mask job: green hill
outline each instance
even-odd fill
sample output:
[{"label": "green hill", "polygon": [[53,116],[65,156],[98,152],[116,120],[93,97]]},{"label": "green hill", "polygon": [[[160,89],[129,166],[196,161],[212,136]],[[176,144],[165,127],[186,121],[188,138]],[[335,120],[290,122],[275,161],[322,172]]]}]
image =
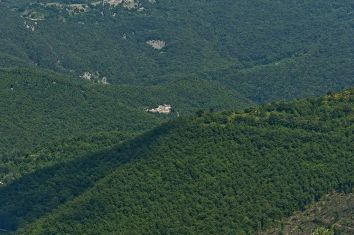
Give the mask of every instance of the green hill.
[{"label": "green hill", "polygon": [[[333,190],[350,192],[353,184],[353,127],[353,89],[332,93],[354,86],[354,44],[353,3],[349,0],[298,1],[244,0],[192,1],[154,0],[0,0],[0,230],[16,231],[21,234],[105,234],[113,233],[212,234],[251,234],[265,230]],[[146,112],[162,104],[172,105],[172,112],[167,115]],[[303,98],[319,96],[323,98]]]},{"label": "green hill", "polygon": [[[131,136],[150,129],[167,120],[175,118],[179,115],[188,115],[202,108],[211,107],[217,110],[224,108],[238,108],[250,106],[251,102],[244,98],[234,91],[222,86],[218,82],[208,83],[197,79],[191,80],[178,80],[168,83],[142,87],[138,86],[99,84],[54,73],[49,71],[36,69],[0,69],[0,103],[1,107],[0,114],[0,180],[4,183],[18,177],[35,165],[36,157],[30,157],[36,149],[51,148],[51,145],[65,145],[77,147],[78,143],[69,140],[73,139],[77,141],[83,139],[84,143],[88,141],[95,142],[82,145],[82,150],[89,152],[90,144],[94,146],[97,135],[102,139],[104,135],[111,143],[102,147],[112,146],[115,142],[116,135]],[[144,110],[165,103],[171,104],[175,112],[169,115],[156,115],[148,113]],[[24,167],[19,162],[31,162],[31,167]],[[67,156],[59,155],[54,158],[63,160]],[[100,149],[101,140],[94,149]],[[189,87],[181,90],[183,86]],[[49,160],[52,164],[54,159]]]},{"label": "green hill", "polygon": [[96,87],[78,80],[68,79],[52,73],[35,70],[22,69],[20,70],[1,70],[0,73],[1,78],[0,82],[2,90],[0,94],[1,110],[1,124],[0,159],[9,158],[38,145],[52,141],[55,139],[67,138],[84,133],[102,131],[120,130],[121,131],[147,130],[161,122],[158,117],[147,114],[143,109],[138,109],[135,107],[130,107],[108,92],[101,88]]},{"label": "green hill", "polygon": [[[83,0],[67,1],[61,0],[57,1],[35,0],[27,1],[1,0],[0,5],[0,59],[0,66],[37,66],[78,77],[87,72],[98,73],[112,84],[154,85],[177,80],[181,78],[187,80],[194,78],[203,79],[207,83],[211,80],[216,80],[224,86],[255,102],[267,102],[278,99],[289,99],[315,95],[322,95],[330,90],[340,90],[354,85],[352,65],[354,64],[352,37],[354,37],[353,22],[353,6],[350,0],[338,2],[332,0],[300,2],[296,1],[222,0],[212,2],[203,0],[183,1],[164,0],[160,1],[134,0],[131,6],[123,3],[113,7],[105,1]],[[188,84],[180,84],[180,89],[188,89]],[[158,45],[156,50],[150,45]]]},{"label": "green hill", "polygon": [[222,233],[243,234],[252,234],[256,231],[267,228],[283,218],[319,199],[328,192],[335,190],[350,192],[354,182],[353,167],[354,89],[338,93],[332,93],[320,98],[314,98],[289,102],[278,102],[240,112],[226,112],[220,113],[198,112],[194,118],[181,118],[163,125],[139,137],[127,141],[110,150],[76,158],[72,161],[54,165],[27,175],[0,190],[0,197],[4,199],[0,207],[0,226],[9,230],[20,228],[19,232],[25,234],[50,234],[65,233],[69,234],[150,233],[161,233],[180,234],[197,233],[218,234]]}]

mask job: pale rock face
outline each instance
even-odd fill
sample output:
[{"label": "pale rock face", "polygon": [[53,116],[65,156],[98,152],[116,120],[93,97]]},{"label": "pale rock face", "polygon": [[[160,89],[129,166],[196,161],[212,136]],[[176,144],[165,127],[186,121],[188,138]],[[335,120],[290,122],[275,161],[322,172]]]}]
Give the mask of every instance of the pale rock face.
[{"label": "pale rock face", "polygon": [[29,30],[33,32],[35,31],[35,26],[33,25],[31,25],[25,21],[24,23],[24,27]]},{"label": "pale rock face", "polygon": [[166,42],[162,40],[150,40],[146,42],[146,43],[152,47],[157,50],[161,50],[162,49],[166,46]]},{"label": "pale rock face", "polygon": [[[69,14],[74,15],[79,14],[83,14],[90,11],[95,9],[99,6],[106,5],[112,8],[119,7],[125,8],[129,10],[135,10],[139,12],[145,11],[144,4],[137,0],[92,0],[86,3],[79,3],[85,1],[78,1],[78,3],[61,3],[57,1],[49,2],[39,2],[38,4],[44,8],[53,8],[62,10],[66,10]],[[44,15],[39,12],[33,12],[26,18],[33,21],[45,20]],[[156,0],[148,0],[148,4],[157,4]]]},{"label": "pale rock face", "polygon": [[114,6],[114,7],[119,5],[124,1],[122,0],[104,0],[104,4],[105,3],[109,5]]},{"label": "pale rock face", "polygon": [[91,80],[92,78],[92,74],[89,72],[84,72],[84,73],[81,77],[86,80]]},{"label": "pale rock face", "polygon": [[96,71],[97,72],[92,73],[88,72],[84,72],[83,75],[80,76],[82,79],[92,81],[95,83],[104,84],[102,85],[107,85],[109,84],[107,78],[108,77],[101,77],[100,73]]},{"label": "pale rock face", "polygon": [[102,1],[97,1],[89,3],[94,6],[97,6],[102,4]]},{"label": "pale rock face", "polygon": [[132,9],[138,7],[138,2],[135,0],[125,0],[123,6],[129,9]]},{"label": "pale rock face", "polygon": [[156,108],[151,109],[147,109],[146,111],[152,113],[166,114],[170,114],[172,110],[172,106],[168,104],[162,104],[164,105],[160,105]]},{"label": "pale rock face", "polygon": [[21,16],[27,19],[35,22],[36,25],[37,21],[40,21],[44,20],[44,15],[38,12],[31,12],[31,13],[24,15],[24,14]]},{"label": "pale rock face", "polygon": [[90,9],[88,5],[86,4],[69,4],[67,5],[66,6],[66,10],[71,14],[76,14],[88,12]]},{"label": "pale rock face", "polygon": [[101,83],[105,85],[109,84],[106,77],[104,77],[101,79]]},{"label": "pale rock face", "polygon": [[129,9],[134,9],[138,7],[139,6],[139,2],[136,0],[104,0],[104,3],[114,7],[118,7],[117,6],[121,5],[126,8]]}]

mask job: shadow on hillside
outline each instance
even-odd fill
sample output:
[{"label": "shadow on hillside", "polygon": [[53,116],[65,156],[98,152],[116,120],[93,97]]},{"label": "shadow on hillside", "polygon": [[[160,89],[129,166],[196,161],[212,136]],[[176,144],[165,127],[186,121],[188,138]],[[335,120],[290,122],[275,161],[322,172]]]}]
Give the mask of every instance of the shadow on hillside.
[{"label": "shadow on hillside", "polygon": [[0,194],[1,201],[0,206],[0,228],[7,230],[14,231],[21,225],[32,221],[48,213],[62,204],[76,197],[95,184],[95,182],[109,174],[120,165],[125,164],[141,157],[143,152],[162,134],[168,132],[172,126],[167,124],[146,133],[111,150],[83,157],[70,162],[46,168],[24,176],[20,179],[1,189]]}]

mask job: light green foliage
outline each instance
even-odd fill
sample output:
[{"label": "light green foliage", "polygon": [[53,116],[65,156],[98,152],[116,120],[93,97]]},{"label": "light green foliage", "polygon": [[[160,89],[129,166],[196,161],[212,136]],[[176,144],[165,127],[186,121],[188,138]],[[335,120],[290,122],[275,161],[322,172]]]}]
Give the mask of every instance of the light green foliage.
[{"label": "light green foliage", "polygon": [[321,227],[316,229],[315,230],[312,234],[313,235],[333,235],[335,234],[334,231],[330,230],[332,229],[323,228],[325,227]]}]

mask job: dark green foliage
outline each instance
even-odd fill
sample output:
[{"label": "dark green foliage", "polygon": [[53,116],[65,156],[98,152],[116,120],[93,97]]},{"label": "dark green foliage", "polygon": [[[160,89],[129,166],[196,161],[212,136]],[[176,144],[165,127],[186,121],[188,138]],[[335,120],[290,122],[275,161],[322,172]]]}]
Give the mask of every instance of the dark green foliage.
[{"label": "dark green foliage", "polygon": [[1,227],[15,229],[20,226],[20,234],[50,234],[65,233],[69,234],[150,233],[188,234],[192,233],[205,234],[253,234],[257,230],[266,228],[278,220],[316,200],[328,192],[338,188],[352,187],[354,180],[353,170],[354,90],[350,90],[340,93],[334,93],[321,98],[314,98],[287,103],[280,102],[249,109],[244,112],[204,112],[193,118],[182,118],[164,125],[149,133],[109,151],[99,153],[47,168],[25,176],[0,190],[0,197],[4,199],[0,207],[0,217]]},{"label": "dark green foliage", "polygon": [[[18,174],[16,158],[23,158],[36,147],[60,142],[64,139],[75,138],[83,134],[95,136],[99,133],[119,132],[125,133],[148,130],[164,121],[180,115],[187,115],[201,108],[213,107],[219,110],[223,108],[238,108],[249,106],[251,102],[243,98],[234,91],[215,82],[210,83],[202,80],[177,80],[165,84],[148,86],[108,85],[96,84],[71,77],[61,76],[52,72],[35,69],[0,69],[0,134],[0,161],[12,162],[12,170],[0,166],[0,181],[4,181],[4,176],[11,172]],[[166,116],[149,114],[145,112],[145,108],[150,108],[165,103],[173,104],[175,113]]]},{"label": "dark green foliage", "polygon": [[[255,102],[267,102],[271,100],[323,94],[329,90],[337,90],[354,85],[352,68],[354,63],[352,38],[354,37],[353,22],[353,5],[351,0],[336,1],[322,0],[294,1],[290,0],[276,1],[243,0],[235,1],[228,0],[210,1],[199,0],[187,1],[166,0],[151,4],[140,0],[145,11],[128,10],[121,7],[113,8],[106,6],[91,7],[86,13],[70,14],[68,10],[49,7],[32,3],[52,1],[25,1],[3,0],[0,4],[0,46],[0,65],[5,66],[15,65],[38,66],[78,76],[86,72],[99,72],[113,84],[155,85],[170,81],[196,78],[209,80],[213,79]],[[147,45],[146,40],[166,40],[166,47],[159,51]],[[36,22],[25,17],[31,14],[42,14],[45,18]],[[63,1],[56,1],[62,3],[88,3],[92,1]],[[36,28],[33,32],[25,27],[24,22]],[[188,88],[188,84],[184,84],[183,88]]]},{"label": "dark green foliage", "polygon": [[0,170],[1,174],[0,175],[3,184],[7,184],[15,179],[20,178],[23,174],[27,174],[33,172],[42,168],[52,166],[56,164],[71,161],[82,156],[86,156],[86,155],[112,148],[130,139],[137,134],[133,132],[110,131],[106,132],[102,132],[88,133],[81,135],[72,138],[49,142],[36,147],[36,148],[28,153],[24,153],[18,156],[11,158],[2,159]]},{"label": "dark green foliage", "polygon": [[97,89],[93,86],[82,82],[78,80],[70,80],[51,73],[25,69],[23,70],[1,70],[0,73],[1,78],[0,82],[2,91],[0,94],[0,101],[1,105],[0,122],[1,133],[0,140],[0,159],[11,159],[15,156],[18,156],[30,149],[41,144],[50,142],[56,139],[70,138],[88,132],[92,133],[100,131],[110,131],[114,130],[125,131],[147,130],[161,122],[158,117],[147,114],[142,108],[140,110],[135,107],[131,107],[119,101],[118,97],[112,96],[112,92],[107,92],[103,89]]},{"label": "dark green foliage", "polygon": [[[208,234],[250,234],[297,210],[331,190],[350,192],[353,186],[353,90],[329,94],[324,97],[291,102],[277,102],[240,112],[222,111],[249,107],[253,104],[322,94],[354,85],[353,3],[349,0],[266,1],[254,0],[243,1],[165,0],[151,4],[146,0],[139,1],[144,10],[93,4],[91,0],[58,0],[59,4],[86,3],[90,10],[71,9],[68,5],[61,7],[45,6],[50,0],[1,0],[0,5],[0,181],[0,229],[17,230],[24,234],[80,234],[115,233]],[[172,104],[174,113],[166,116],[148,113],[144,110],[164,103]],[[147,40],[165,40],[167,46],[157,51],[147,44]],[[85,72],[100,74],[92,81],[84,81],[80,76]],[[102,76],[107,77],[109,85],[102,84]],[[183,118],[196,112],[196,117]],[[147,132],[167,121],[171,122]],[[181,115],[182,119],[172,120]]]},{"label": "dark green foliage", "polygon": [[[166,129],[163,127],[151,133],[145,133],[142,137],[136,138],[134,142],[128,142],[120,146],[114,148],[116,152],[122,153],[118,156],[109,151],[103,151],[87,156],[76,156],[72,162],[62,158],[62,163],[51,167],[47,167],[37,171],[27,176],[26,175],[4,188],[0,188],[2,201],[4,206],[1,210],[0,223],[2,227],[6,227],[9,231],[13,230],[20,224],[36,219],[67,201],[72,199],[94,185],[96,181],[108,174],[121,165],[138,158],[143,149],[136,150],[144,143],[153,142],[158,135]],[[62,152],[65,156],[69,153]],[[80,150],[78,146],[76,149]]]}]

